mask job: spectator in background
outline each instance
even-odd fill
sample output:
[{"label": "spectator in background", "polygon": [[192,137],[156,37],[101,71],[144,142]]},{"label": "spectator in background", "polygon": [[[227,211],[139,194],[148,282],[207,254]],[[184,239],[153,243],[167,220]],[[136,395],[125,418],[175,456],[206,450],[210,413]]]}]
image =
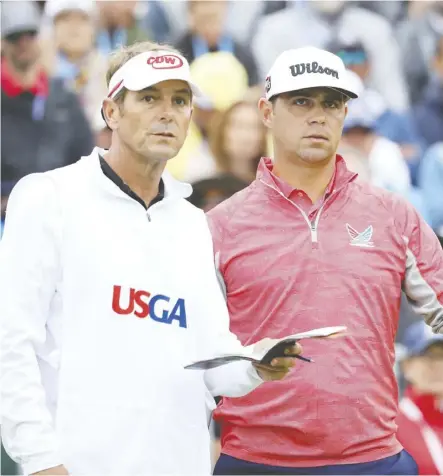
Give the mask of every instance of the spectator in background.
[{"label": "spectator in background", "polygon": [[62,79],[67,88],[77,94],[94,131],[98,132],[102,125],[102,119],[100,113],[102,98],[106,96],[107,89],[104,79],[107,66],[107,59],[95,48],[96,26],[98,14],[95,0],[47,0],[45,7],[46,17],[51,21],[52,30],[46,40],[44,53],[46,66],[51,76]]},{"label": "spectator in background", "polygon": [[341,145],[351,147],[358,150],[367,158],[369,170],[369,182],[374,185],[397,193],[408,199],[420,213],[426,222],[430,223],[430,217],[426,200],[421,189],[412,185],[410,171],[400,148],[396,143],[381,135],[377,132],[376,121],[377,116],[374,112],[373,95],[366,90],[362,90],[358,99],[350,102],[348,109],[348,114],[345,120]]},{"label": "spectator in background", "polygon": [[338,150],[339,155],[343,157],[348,168],[351,171],[358,174],[357,180],[359,181],[363,180],[369,183],[371,182],[371,177],[369,163],[367,155],[359,148],[353,147],[351,144],[341,143]]},{"label": "spectator in background", "polygon": [[[283,2],[277,1],[257,0],[255,1],[231,1],[227,2],[227,11],[225,25],[225,32],[242,45],[248,48],[255,31],[256,26],[262,15],[269,13],[274,10],[275,6],[281,6]],[[168,2],[163,1],[161,6],[166,16],[169,28],[169,33],[171,41],[176,42],[188,31],[187,23],[182,20],[188,16],[188,5],[186,1]]]},{"label": "spectator in background", "polygon": [[208,138],[210,126],[218,112],[224,111],[234,103],[242,99],[248,90],[248,82],[247,73],[244,67],[230,52],[216,52],[203,55],[196,59],[191,65],[191,73],[194,80],[199,84],[200,88],[205,96],[201,98],[195,98],[194,104],[193,117],[184,146],[176,157],[169,161],[166,168],[176,179],[188,182],[193,182],[214,176],[217,172],[217,167],[209,147]]},{"label": "spectator in background", "polygon": [[37,38],[40,24],[40,13],[34,1],[6,2],[2,4],[2,47],[1,90],[1,128],[2,132],[1,149],[2,203],[7,202],[4,198],[19,179],[30,173],[46,171],[75,162],[80,157],[89,153],[93,144],[92,134],[85,116],[75,95],[65,89],[63,82],[57,79],[50,80],[41,65],[41,53]]},{"label": "spectator in background", "polygon": [[403,1],[389,1],[385,2],[381,1],[361,0],[356,2],[360,7],[369,9],[374,12],[379,14],[388,20],[390,24],[395,24],[402,19],[407,15],[407,2]]},{"label": "spectator in background", "polygon": [[406,82],[403,74],[398,44],[388,21],[380,15],[345,1],[323,1],[291,2],[287,8],[262,18],[257,28],[257,32],[252,46],[259,65],[260,76],[263,80],[277,55],[287,49],[308,46],[327,48],[333,40],[348,41],[358,41],[362,43],[369,56],[371,63],[371,71],[368,81],[369,85],[383,95],[389,107],[396,111],[405,111],[409,105]]},{"label": "spectator in background", "polygon": [[187,2],[189,19],[189,30],[177,41],[175,46],[183,53],[190,63],[205,53],[221,51],[233,54],[246,69],[248,76],[249,85],[256,85],[258,81],[257,66],[252,52],[246,47],[241,45],[234,39],[232,35],[228,34],[225,29],[228,6],[226,0],[209,1],[201,0],[191,0]]},{"label": "spectator in background", "polygon": [[434,57],[430,63],[430,76],[429,81],[423,92],[423,96],[418,102],[414,108],[415,117],[421,135],[428,146],[443,141],[443,31],[436,45]]},{"label": "spectator in background", "polygon": [[409,110],[400,112],[393,110],[389,105],[385,98],[377,91],[368,86],[371,73],[371,62],[368,54],[364,46],[361,42],[338,42],[331,45],[329,50],[339,56],[343,61],[348,70],[352,71],[357,77],[354,81],[362,81],[360,88],[365,88],[365,95],[368,99],[368,106],[372,109],[375,120],[375,129],[378,134],[391,140],[399,145],[411,171],[411,178],[415,184],[417,170],[424,149],[424,145],[421,140],[414,120]]},{"label": "spectator in background", "polygon": [[401,364],[401,369],[408,384],[403,397],[400,402],[397,422],[398,426],[398,440],[413,457],[419,466],[419,475],[443,475],[443,335],[433,334],[430,328],[422,322],[418,322],[409,327],[406,332],[404,342],[407,354]]},{"label": "spectator in background", "polygon": [[151,0],[147,1],[138,2],[136,8],[136,15],[139,19],[139,26],[146,31],[148,31],[152,40],[161,43],[171,42],[170,29],[169,21],[164,8],[164,2],[161,0]]},{"label": "spectator in background", "polygon": [[[423,91],[429,80],[429,66],[432,60],[439,39],[443,34],[443,2],[439,0],[418,3],[427,6],[423,13],[415,18],[410,18],[406,20],[399,26],[397,35],[402,55],[402,63],[406,75],[410,98],[412,103],[419,101],[422,97]],[[388,65],[386,71],[391,71]]]},{"label": "spectator in background", "polygon": [[256,105],[249,102],[241,101],[234,104],[216,118],[211,128],[209,142],[219,173],[232,175],[249,185],[255,178],[257,169],[261,157],[267,156],[267,131],[260,118]]},{"label": "spectator in background", "polygon": [[388,139],[377,134],[375,126],[375,119],[371,111],[370,99],[363,91],[358,98],[350,102],[348,106],[348,114],[345,120],[341,144],[353,147],[359,151],[368,158],[368,162],[370,173],[370,181],[372,184],[400,194],[408,197],[411,185],[409,170],[398,145]]},{"label": "spectator in background", "polygon": [[425,204],[429,212],[430,219],[429,220],[430,224],[439,234],[443,236],[443,141],[434,145],[428,149],[423,158],[420,170],[418,184],[422,192]]},{"label": "spectator in background", "polygon": [[138,2],[134,0],[122,0],[118,1],[98,1],[97,5],[99,9],[100,25],[100,29],[97,38],[98,49],[107,56],[111,51],[120,46],[128,46],[134,43],[144,41],[150,39],[151,35],[143,29],[142,20],[137,14],[137,6]]},{"label": "spectator in background", "polygon": [[221,175],[215,177],[202,180],[192,184],[193,192],[189,199],[190,202],[195,206],[207,212],[223,201],[229,198],[233,195],[246,187],[249,184],[231,175]]}]

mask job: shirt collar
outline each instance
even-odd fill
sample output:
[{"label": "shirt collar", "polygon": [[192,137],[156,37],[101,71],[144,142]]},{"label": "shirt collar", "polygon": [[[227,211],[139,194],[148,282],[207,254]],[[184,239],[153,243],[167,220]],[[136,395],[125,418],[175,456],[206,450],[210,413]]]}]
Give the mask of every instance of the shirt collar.
[{"label": "shirt collar", "polygon": [[100,165],[103,172],[106,177],[107,177],[125,193],[132,198],[141,204],[144,208],[149,208],[151,206],[160,201],[164,198],[164,183],[162,178],[160,181],[157,196],[149,203],[148,207],[146,205],[142,198],[137,195],[123,180],[112,168],[108,163],[103,157],[102,155],[99,155]]},{"label": "shirt collar", "polygon": [[[273,173],[273,168],[274,166],[271,158],[263,157],[260,162],[257,173],[257,179],[269,185],[276,187],[287,199],[296,189],[294,188],[282,179]],[[352,172],[347,169],[344,159],[340,155],[336,155],[336,164],[333,176],[329,183],[325,192],[325,196],[330,194],[337,189],[356,178],[358,175]]]},{"label": "shirt collar", "polygon": [[[172,176],[166,169],[163,173],[161,178],[164,184],[164,199],[169,201],[174,199],[187,198],[192,194],[192,186],[187,183],[181,182],[172,177]],[[118,185],[117,185],[104,174],[100,164],[100,156],[104,156],[106,154],[107,150],[97,147],[95,147],[90,155],[82,158],[96,170],[95,174],[103,187],[107,189],[109,192],[120,195],[122,191]]]},{"label": "shirt collar", "polygon": [[42,69],[38,75],[34,84],[26,88],[21,85],[12,74],[4,57],[1,62],[1,89],[8,97],[16,97],[26,92],[28,92],[35,96],[42,96],[46,97],[48,95],[49,85],[48,77]]}]

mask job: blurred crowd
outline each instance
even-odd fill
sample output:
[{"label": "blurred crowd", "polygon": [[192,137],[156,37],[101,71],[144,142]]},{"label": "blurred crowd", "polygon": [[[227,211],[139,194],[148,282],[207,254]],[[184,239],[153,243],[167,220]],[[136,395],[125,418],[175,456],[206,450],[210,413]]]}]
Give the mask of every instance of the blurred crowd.
[{"label": "blurred crowd", "polygon": [[[411,201],[439,236],[443,236],[443,1],[319,1],[299,0],[277,1],[178,1],[162,0],[140,1],[49,0],[45,1],[1,1],[1,225],[3,221],[8,194],[19,179],[30,173],[44,171],[69,164],[90,153],[94,144],[106,148],[111,138],[101,116],[101,101],[107,95],[106,72],[108,54],[116,47],[146,40],[172,44],[189,59],[193,78],[205,93],[195,104],[192,124],[183,149],[167,166],[175,178],[193,183],[194,193],[189,200],[206,211],[253,181],[260,156],[272,156],[272,145],[258,115],[256,104],[263,91],[264,80],[273,61],[282,50],[310,45],[328,49],[341,57],[360,92],[360,98],[350,102],[340,151],[351,169],[357,171],[362,179],[400,194]],[[401,355],[411,357],[405,339],[416,319],[404,302],[398,341]],[[443,408],[438,419],[443,435]],[[418,329],[413,335],[418,342],[423,337]]]},{"label": "blurred crowd", "polygon": [[90,151],[94,143],[106,147],[110,138],[100,113],[101,102],[107,91],[105,76],[108,55],[115,47],[149,39],[174,45],[189,59],[195,80],[206,95],[195,104],[194,119],[183,149],[167,166],[176,178],[194,183],[193,203],[206,209],[248,184],[254,178],[257,162],[262,155],[273,155],[266,131],[258,118],[256,107],[268,69],[278,54],[286,49],[312,45],[331,50],[343,59],[361,93],[360,98],[350,104],[341,150],[350,167],[358,171],[361,177],[405,196],[412,202],[437,232],[443,227],[443,1],[315,1],[303,0],[281,1],[171,1],[163,0],[141,1],[48,0],[44,1],[2,1],[2,66],[1,83],[2,105],[2,213],[9,192],[15,183],[26,174],[69,164]]}]

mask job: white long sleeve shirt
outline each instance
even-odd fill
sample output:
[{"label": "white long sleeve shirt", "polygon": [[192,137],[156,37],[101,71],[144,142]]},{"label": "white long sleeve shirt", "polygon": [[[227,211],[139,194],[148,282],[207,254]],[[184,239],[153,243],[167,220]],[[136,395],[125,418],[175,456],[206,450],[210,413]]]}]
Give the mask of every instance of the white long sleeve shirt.
[{"label": "white long sleeve shirt", "polygon": [[63,464],[71,474],[111,475],[210,474],[208,414],[214,406],[213,395],[242,396],[263,383],[252,366],[241,362],[208,371],[184,370],[183,365],[195,359],[222,351],[237,351],[241,344],[229,330],[228,312],[216,278],[211,237],[204,214],[185,200],[192,188],[164,174],[165,198],[146,209],[102,173],[98,148],[72,166],[23,178],[10,195],[3,238],[0,244],[0,314],[2,321],[2,439],[7,452],[20,464],[26,474]]}]

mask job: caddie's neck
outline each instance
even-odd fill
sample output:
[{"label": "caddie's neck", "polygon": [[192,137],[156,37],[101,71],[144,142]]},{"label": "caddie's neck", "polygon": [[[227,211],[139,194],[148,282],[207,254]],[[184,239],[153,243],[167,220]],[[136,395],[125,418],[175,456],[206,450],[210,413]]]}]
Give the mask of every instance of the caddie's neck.
[{"label": "caddie's neck", "polygon": [[276,148],[275,148],[273,173],[294,188],[305,192],[314,204],[325,195],[324,194],[334,174],[336,161],[335,156],[331,157],[320,162],[310,162],[302,159],[292,154],[282,153]]},{"label": "caddie's neck", "polygon": [[162,160],[150,160],[132,151],[120,141],[114,140],[108,152],[104,157],[110,166],[131,190],[139,196],[144,201],[147,206],[158,194],[161,177],[166,165],[166,161]]}]

